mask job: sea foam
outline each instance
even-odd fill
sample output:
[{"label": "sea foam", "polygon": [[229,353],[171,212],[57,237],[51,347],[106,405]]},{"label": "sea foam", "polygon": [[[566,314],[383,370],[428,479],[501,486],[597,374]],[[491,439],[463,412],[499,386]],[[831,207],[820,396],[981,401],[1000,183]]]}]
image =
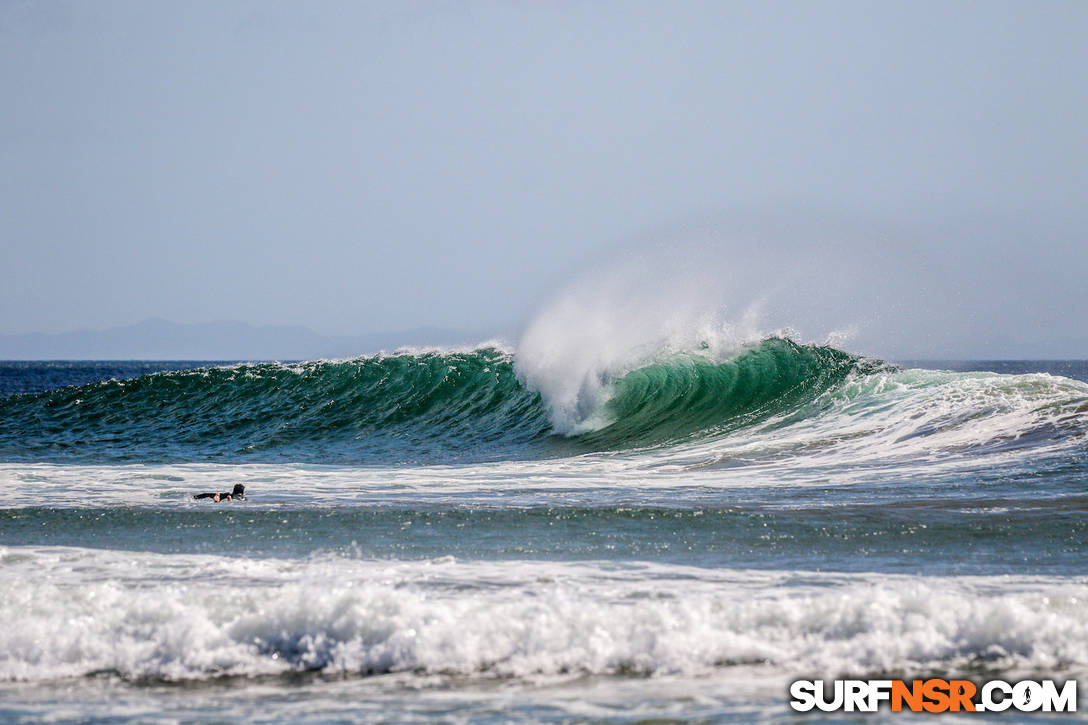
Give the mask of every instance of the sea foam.
[{"label": "sea foam", "polygon": [[937,673],[980,666],[995,671],[1088,672],[1088,582],[1070,579],[989,577],[954,578],[703,569],[659,564],[422,561],[393,563],[321,555],[304,560],[233,559],[188,555],[129,554],[88,549],[11,547],[0,550],[0,617],[10,624],[0,632],[0,681],[39,681],[109,672],[125,678],[188,679],[315,670],[358,675],[394,672],[451,674],[483,678],[589,674],[688,675],[748,666],[785,678],[806,674],[868,674],[893,671]]}]

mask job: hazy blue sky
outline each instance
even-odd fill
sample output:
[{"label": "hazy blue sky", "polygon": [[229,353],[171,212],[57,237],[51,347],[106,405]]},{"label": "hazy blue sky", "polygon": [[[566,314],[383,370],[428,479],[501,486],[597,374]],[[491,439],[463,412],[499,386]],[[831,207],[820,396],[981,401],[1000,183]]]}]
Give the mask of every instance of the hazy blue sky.
[{"label": "hazy blue sky", "polygon": [[[732,215],[833,217],[856,230],[846,250],[864,250],[882,276],[877,287],[903,292],[900,308],[930,301],[905,327],[956,339],[1038,341],[1085,336],[1088,311],[1088,2],[548,2],[532,3],[8,2],[0,12],[0,332],[57,331],[127,324],[155,315],[183,322],[235,319],[257,324],[303,324],[323,333],[349,334],[430,325],[475,331],[514,328],[570,275],[607,266],[610,254],[699,220],[714,219],[723,231],[707,264],[728,264]],[[839,295],[852,281],[822,271]]]}]

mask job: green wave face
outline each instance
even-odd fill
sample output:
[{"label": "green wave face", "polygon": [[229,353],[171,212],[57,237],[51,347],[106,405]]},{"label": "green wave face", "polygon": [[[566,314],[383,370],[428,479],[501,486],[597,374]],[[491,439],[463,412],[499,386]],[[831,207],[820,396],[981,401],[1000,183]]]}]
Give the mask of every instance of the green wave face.
[{"label": "green wave face", "polygon": [[501,456],[548,432],[548,424],[537,396],[518,385],[509,355],[492,348],[463,353],[378,356],[343,362],[313,362],[291,365],[271,363],[159,373],[122,381],[109,381],[32,395],[17,395],[0,400],[0,457],[9,460],[54,459],[167,461],[231,460],[331,462],[407,462],[431,458],[435,451],[446,451],[449,458]]},{"label": "green wave face", "polygon": [[783,339],[770,339],[721,364],[692,355],[676,357],[629,372],[613,382],[600,417],[608,423],[591,432],[571,437],[554,435],[542,396],[519,384],[512,355],[490,347],[462,353],[397,354],[339,362],[312,362],[293,365],[270,363],[158,373],[122,381],[110,381],[0,399],[0,456],[3,460],[156,461],[289,461],[338,464],[449,462],[536,458],[664,444],[697,437],[727,434],[779,414],[797,409],[867,365],[854,356],[830,348],[799,345]]},{"label": "green wave face", "polygon": [[606,419],[612,421],[605,427],[581,437],[585,443],[619,447],[659,444],[693,438],[723,435],[797,409],[840,383],[853,373],[888,368],[883,363],[861,359],[833,348],[802,345],[783,339],[771,338],[724,363],[715,363],[697,356],[683,356],[637,369],[621,377],[614,385],[606,406]]}]

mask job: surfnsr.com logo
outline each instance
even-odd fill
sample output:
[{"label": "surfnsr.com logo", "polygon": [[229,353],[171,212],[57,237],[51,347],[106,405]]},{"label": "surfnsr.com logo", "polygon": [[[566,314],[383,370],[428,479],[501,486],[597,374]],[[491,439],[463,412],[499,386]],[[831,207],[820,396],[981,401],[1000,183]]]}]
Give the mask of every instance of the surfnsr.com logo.
[{"label": "surfnsr.com logo", "polygon": [[806,712],[816,709],[823,711],[876,712],[883,703],[888,703],[893,712],[904,711],[937,713],[946,712],[999,712],[1011,709],[1023,712],[1075,712],[1077,708],[1077,680],[1068,680],[1059,686],[1052,680],[1007,682],[1000,680],[991,680],[979,686],[968,680],[927,679],[909,681],[897,680],[797,680],[790,685],[791,706],[795,711]]}]

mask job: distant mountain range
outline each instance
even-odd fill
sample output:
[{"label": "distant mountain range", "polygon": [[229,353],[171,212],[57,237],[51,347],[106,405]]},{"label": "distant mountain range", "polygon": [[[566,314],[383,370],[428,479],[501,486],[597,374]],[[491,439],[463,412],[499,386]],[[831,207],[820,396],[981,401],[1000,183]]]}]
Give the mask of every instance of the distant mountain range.
[{"label": "distant mountain range", "polygon": [[324,336],[302,326],[255,326],[235,321],[223,321],[193,324],[176,323],[162,319],[149,319],[139,323],[97,331],[77,331],[54,334],[0,334],[0,359],[16,360],[87,359],[196,360],[291,360],[351,357],[406,346],[429,346],[462,344],[478,341],[483,338],[431,327],[422,327],[405,331],[348,336]]}]

